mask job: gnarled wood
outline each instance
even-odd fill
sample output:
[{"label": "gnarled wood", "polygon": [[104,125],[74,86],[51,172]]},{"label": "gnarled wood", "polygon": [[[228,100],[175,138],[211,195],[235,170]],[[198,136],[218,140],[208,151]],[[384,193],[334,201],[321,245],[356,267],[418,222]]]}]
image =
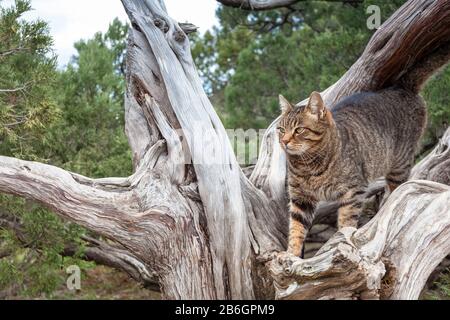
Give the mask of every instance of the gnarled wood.
[{"label": "gnarled wood", "polygon": [[319,251],[313,258],[304,260],[287,254],[282,255],[271,262],[270,268],[276,280],[277,298],[284,299],[353,299],[357,298],[368,299],[378,298],[401,299],[417,299],[429,275],[445,256],[450,253],[450,186],[423,180],[415,180],[403,184],[393,193],[374,219],[360,229],[345,228],[335,234]]},{"label": "gnarled wood", "polygon": [[414,167],[410,175],[410,179],[421,179],[430,180],[438,182],[445,184],[450,185],[450,128],[448,128],[441,139],[436,147],[431,152]]},{"label": "gnarled wood", "polygon": [[[264,262],[285,248],[287,228],[287,198],[285,190],[286,168],[285,160],[274,134],[275,121],[265,137],[259,161],[248,179],[237,163],[223,126],[204,92],[190,53],[189,42],[184,29],[168,16],[163,0],[121,0],[132,22],[127,51],[126,132],[132,149],[135,172],[131,177],[121,178],[90,179],[50,166],[0,156],[0,191],[33,199],[51,208],[60,215],[121,244],[134,260],[134,266],[142,265],[146,273],[157,278],[164,298],[205,299],[274,298],[273,280]],[[296,267],[287,272],[284,265],[270,264],[279,288],[278,297],[362,297],[378,297],[381,279],[390,266],[381,259],[386,256],[400,271],[397,278],[411,276],[421,283],[429,268],[419,277],[416,270],[390,250],[407,247],[408,230],[421,233],[416,236],[435,240],[430,246],[438,260],[446,249],[447,239],[435,232],[444,230],[449,221],[443,212],[444,220],[434,228],[421,229],[416,216],[420,213],[429,222],[437,221],[431,211],[448,210],[442,202],[449,194],[443,186],[429,182],[411,182],[391,196],[376,220],[361,230],[345,230],[338,234],[312,259],[304,260],[288,257],[285,262],[294,262]],[[411,0],[399,9],[375,34],[361,57],[339,81],[323,93],[328,106],[354,92],[380,89],[397,81],[405,71],[416,67],[440,45],[450,40],[450,1],[425,1]],[[303,286],[291,286],[288,293],[282,286],[295,280],[314,279],[310,270],[317,270],[317,277],[331,273],[328,285],[323,278],[322,291],[308,293]],[[397,281],[393,286],[391,297],[416,297],[416,290]],[[331,290],[344,276],[343,271],[352,269],[341,294]],[[325,228],[317,232],[317,243],[329,237],[333,231]],[[415,197],[429,206],[414,211]],[[407,250],[412,256],[421,257],[423,252]],[[390,227],[388,235],[377,225]],[[395,229],[406,224],[410,229]],[[411,269],[409,275],[401,270]]]},{"label": "gnarled wood", "polygon": [[245,10],[268,10],[277,8],[286,7],[296,3],[303,0],[216,0],[226,6],[238,8]]}]

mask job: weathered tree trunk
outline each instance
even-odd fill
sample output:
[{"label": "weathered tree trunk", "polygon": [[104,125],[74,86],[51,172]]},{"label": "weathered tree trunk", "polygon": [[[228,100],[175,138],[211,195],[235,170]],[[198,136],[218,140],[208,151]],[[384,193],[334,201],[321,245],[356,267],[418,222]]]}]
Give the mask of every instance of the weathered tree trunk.
[{"label": "weathered tree trunk", "polygon": [[446,256],[450,251],[450,186],[423,180],[415,180],[404,184],[395,191],[378,213],[370,222],[360,229],[345,228],[336,233],[318,252],[313,258],[304,260],[285,254],[272,261],[271,270],[276,280],[277,298],[290,299],[346,298],[351,299],[359,298],[366,299],[382,298],[399,299],[417,299],[430,274]]},{"label": "weathered tree trunk", "polygon": [[440,140],[437,146],[423,159],[414,167],[410,175],[410,179],[417,179],[430,180],[438,182],[445,184],[450,185],[450,129],[447,129],[443,136]]},{"label": "weathered tree trunk", "polygon": [[[433,268],[450,250],[447,230],[450,226],[448,187],[437,183],[420,181],[407,183],[391,196],[375,219],[360,230],[347,229],[335,235],[315,257],[305,260],[283,255],[274,260],[275,253],[285,249],[288,218],[285,187],[286,171],[285,160],[274,134],[275,121],[264,138],[259,161],[249,178],[244,175],[235,158],[224,128],[203,89],[192,59],[186,34],[193,26],[183,29],[167,13],[162,0],[121,0],[132,22],[129,38],[127,58],[126,131],[133,154],[135,173],[127,178],[90,179],[47,165],[0,156],[0,191],[39,201],[62,216],[120,244],[121,256],[127,251],[135,270],[139,270],[143,279],[157,279],[164,299],[250,299],[275,297],[272,274],[276,281],[276,294],[278,298],[399,297],[414,298]],[[380,89],[396,82],[403,72],[429,55],[438,47],[450,41],[450,1],[410,1],[397,11],[375,34],[361,57],[337,83],[323,93],[328,106],[355,92]],[[321,285],[321,290],[311,289],[315,281]],[[389,290],[379,284],[389,280]],[[416,284],[404,279],[417,279]],[[425,262],[417,263],[419,256]],[[334,276],[322,278],[327,273]]]}]

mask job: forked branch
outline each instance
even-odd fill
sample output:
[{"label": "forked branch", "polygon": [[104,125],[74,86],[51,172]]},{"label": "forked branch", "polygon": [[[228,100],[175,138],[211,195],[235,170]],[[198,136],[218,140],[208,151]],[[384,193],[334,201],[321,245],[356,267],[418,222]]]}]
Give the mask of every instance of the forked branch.
[{"label": "forked branch", "polygon": [[334,235],[319,251],[314,257],[305,260],[286,254],[272,261],[270,268],[276,280],[277,298],[286,299],[417,299],[430,274],[450,252],[450,187],[445,185],[429,181],[419,180],[406,183],[397,189],[389,198],[374,219],[361,229],[345,228]]},{"label": "forked branch", "polygon": [[77,176],[59,168],[53,166],[0,156],[0,192],[16,195],[31,199],[43,204],[68,219],[99,233],[110,237],[115,236],[115,230],[120,230],[120,219],[124,218],[124,213],[132,211],[132,193],[124,189],[120,191],[109,192],[86,184],[90,179],[86,178],[77,183]]}]

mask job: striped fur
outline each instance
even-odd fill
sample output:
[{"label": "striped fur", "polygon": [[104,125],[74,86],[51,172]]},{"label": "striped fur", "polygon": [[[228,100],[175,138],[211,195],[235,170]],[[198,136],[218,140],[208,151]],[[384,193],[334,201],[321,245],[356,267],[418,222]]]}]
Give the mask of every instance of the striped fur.
[{"label": "striped fur", "polygon": [[[426,110],[424,102],[415,92],[398,87],[375,92],[359,93],[345,99],[335,106],[331,111],[326,108],[319,93],[313,92],[307,106],[295,107],[280,95],[280,104],[283,112],[278,127],[279,140],[288,157],[288,188],[290,200],[291,224],[288,251],[299,256],[307,232],[312,225],[314,218],[314,209],[319,201],[345,201],[353,198],[355,194],[362,192],[370,182],[382,176],[386,178],[389,188],[393,190],[408,178],[418,143],[426,124]],[[338,227],[357,226],[361,204],[355,203],[339,208]]]}]

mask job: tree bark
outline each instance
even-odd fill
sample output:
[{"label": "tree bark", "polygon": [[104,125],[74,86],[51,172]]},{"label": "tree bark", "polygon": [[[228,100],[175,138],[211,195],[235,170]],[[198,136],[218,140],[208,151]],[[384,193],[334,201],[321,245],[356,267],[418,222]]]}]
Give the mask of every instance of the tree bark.
[{"label": "tree bark", "polygon": [[430,180],[438,182],[445,184],[450,185],[450,129],[447,129],[443,136],[436,147],[423,159],[414,167],[411,173],[410,179],[419,179]]},{"label": "tree bark", "polygon": [[[83,254],[82,258],[87,261],[93,261],[97,264],[115,268],[119,270],[124,271],[135,280],[141,283],[144,287],[158,291],[158,284],[155,276],[150,274],[145,265],[139,260],[134,257],[129,251],[122,248],[88,236],[81,236],[86,245],[83,249]],[[0,210],[0,229],[4,229],[12,231],[17,239],[25,248],[33,247],[33,249],[40,250],[40,247],[35,247],[33,243],[28,238],[27,234],[21,221],[14,217],[10,213]],[[61,254],[62,256],[69,257],[76,255],[80,252],[80,248],[78,244],[72,243],[67,243]],[[0,259],[14,253],[9,250],[0,251]]]},{"label": "tree bark", "polygon": [[263,10],[267,10],[289,6],[301,1],[303,0],[216,0],[226,6],[238,8],[245,10],[256,10],[254,11]]},{"label": "tree bark", "polygon": [[[142,267],[145,278],[157,278],[164,299],[247,299],[300,297],[323,298],[348,297],[401,297],[414,298],[418,289],[432,270],[434,263],[450,252],[445,232],[450,224],[448,213],[448,187],[436,183],[419,181],[408,183],[393,194],[373,222],[359,230],[346,229],[335,235],[315,257],[304,260],[284,256],[271,260],[286,246],[287,222],[286,171],[285,158],[274,135],[275,120],[264,138],[259,160],[248,179],[238,165],[224,128],[203,90],[190,53],[189,41],[183,29],[168,16],[163,0],[122,0],[132,24],[127,51],[126,131],[133,156],[134,174],[127,178],[90,179],[52,166],[0,156],[0,191],[36,200],[50,208],[60,215],[120,244]],[[374,35],[361,57],[337,83],[323,93],[329,107],[342,98],[359,91],[380,89],[396,82],[406,69],[413,67],[437,48],[450,40],[450,1],[409,1],[392,16]],[[323,290],[316,293],[303,284],[304,273],[308,273],[310,283],[316,277],[320,279]],[[390,294],[381,293],[380,281],[390,275],[394,278]],[[424,257],[431,263],[427,266],[402,256],[403,249],[415,258]],[[412,236],[421,246],[415,251],[408,247]],[[336,287],[335,277],[343,281],[342,291],[326,289]],[[356,269],[347,280],[342,274],[342,269]],[[287,291],[282,285],[299,281],[302,285],[289,286]],[[406,277],[417,279],[415,287]],[[420,223],[419,215],[426,217],[424,225]],[[322,277],[328,272],[333,275],[329,280]],[[423,269],[422,275],[418,275],[416,265]],[[276,293],[272,280],[276,280]]]},{"label": "tree bark", "polygon": [[319,251],[313,258],[305,260],[285,254],[272,262],[271,270],[276,280],[277,298],[284,299],[380,299],[417,299],[430,274],[446,256],[450,251],[450,186],[423,180],[415,180],[404,184],[393,193],[374,219],[360,229],[345,228],[336,233]]},{"label": "tree bark", "polygon": [[[83,254],[82,258],[87,261],[93,261],[98,265],[102,265],[117,269],[125,272],[136,281],[142,284],[145,288],[157,291],[159,287],[156,275],[150,273],[145,265],[140,260],[135,257],[127,250],[87,236],[83,236],[82,238],[88,245],[83,250]],[[78,246],[74,245],[65,246],[62,256],[73,256],[79,252]]]}]

